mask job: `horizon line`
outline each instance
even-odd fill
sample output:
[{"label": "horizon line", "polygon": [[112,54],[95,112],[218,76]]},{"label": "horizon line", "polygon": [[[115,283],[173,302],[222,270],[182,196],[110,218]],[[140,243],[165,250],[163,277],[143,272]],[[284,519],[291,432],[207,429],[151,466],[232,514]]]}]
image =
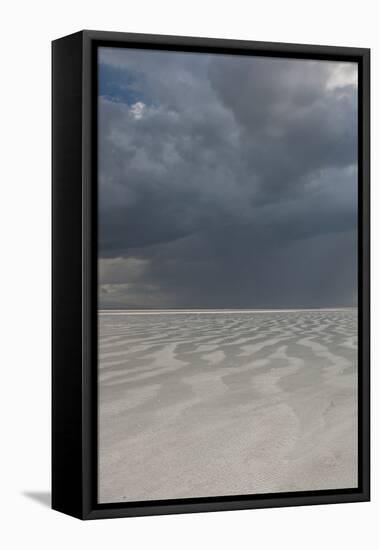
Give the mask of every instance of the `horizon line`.
[{"label": "horizon line", "polygon": [[343,306],[341,307],[306,308],[274,308],[250,309],[246,308],[242,309],[224,308],[225,309],[217,308],[198,308],[186,309],[182,308],[148,309],[98,309],[98,314],[115,314],[113,315],[122,314],[126,315],[129,314],[170,314],[175,313],[179,314],[192,313],[215,313],[213,314],[222,313],[256,313],[293,312],[306,311],[310,312],[315,311],[336,311],[358,309],[357,306]]}]

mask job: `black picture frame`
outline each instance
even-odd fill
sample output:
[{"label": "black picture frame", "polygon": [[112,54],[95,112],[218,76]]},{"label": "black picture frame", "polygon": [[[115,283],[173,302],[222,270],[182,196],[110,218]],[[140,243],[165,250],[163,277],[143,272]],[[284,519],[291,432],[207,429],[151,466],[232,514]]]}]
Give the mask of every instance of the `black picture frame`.
[{"label": "black picture frame", "polygon": [[[52,391],[52,508],[82,519],[214,511],[366,501],[370,499],[370,260],[370,218],[369,195],[370,165],[370,50],[361,48],[307,45],[107,32],[85,30],[52,42],[53,121],[52,126],[53,240]],[[359,318],[358,328],[359,354],[359,410],[358,414],[359,484],[357,489],[325,490],[257,495],[227,496],[109,504],[97,504],[97,222],[97,108],[96,49],[103,45],[181,51],[230,53],[308,59],[351,61],[358,62],[359,141],[358,166],[359,190],[358,210]]]}]

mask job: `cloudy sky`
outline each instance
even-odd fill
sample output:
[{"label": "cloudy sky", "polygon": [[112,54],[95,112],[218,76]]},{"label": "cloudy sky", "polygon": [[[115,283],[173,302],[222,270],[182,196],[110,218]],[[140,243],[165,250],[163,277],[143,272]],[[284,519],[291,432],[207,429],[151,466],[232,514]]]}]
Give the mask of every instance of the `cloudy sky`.
[{"label": "cloudy sky", "polygon": [[99,281],[100,308],[285,308],[351,306],[357,303],[357,68],[355,64],[318,61],[185,53],[114,48],[100,48],[99,55]]}]

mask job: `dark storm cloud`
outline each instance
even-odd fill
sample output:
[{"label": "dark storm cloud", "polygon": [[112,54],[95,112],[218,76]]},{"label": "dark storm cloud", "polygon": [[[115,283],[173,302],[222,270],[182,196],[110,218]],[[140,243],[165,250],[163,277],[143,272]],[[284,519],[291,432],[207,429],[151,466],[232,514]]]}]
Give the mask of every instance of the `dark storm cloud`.
[{"label": "dark storm cloud", "polygon": [[104,307],[293,307],[351,305],[356,302],[356,70],[354,65],[321,62],[103,49],[100,58],[100,78],[106,91],[99,101],[100,245],[101,302]]},{"label": "dark storm cloud", "polygon": [[249,167],[261,176],[262,184],[261,192],[263,196],[274,195],[273,200],[277,200],[279,195],[298,192],[297,184],[304,186],[304,177],[318,169],[336,166],[345,166],[356,162],[356,89],[352,87],[336,90],[327,90],[326,86],[334,64],[320,62],[257,58],[248,63],[235,63],[233,58],[223,58],[210,64],[210,79],[216,93],[227,108],[231,110],[243,131],[246,142],[244,150]]}]

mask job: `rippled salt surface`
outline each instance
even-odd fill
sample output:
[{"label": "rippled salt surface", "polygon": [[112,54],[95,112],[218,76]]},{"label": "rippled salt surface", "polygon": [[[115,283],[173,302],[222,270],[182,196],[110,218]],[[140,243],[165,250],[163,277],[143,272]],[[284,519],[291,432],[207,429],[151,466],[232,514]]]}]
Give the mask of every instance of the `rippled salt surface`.
[{"label": "rippled salt surface", "polygon": [[357,318],[355,309],[253,312],[110,312],[99,313],[99,502],[110,502],[342,488],[357,487]]}]

